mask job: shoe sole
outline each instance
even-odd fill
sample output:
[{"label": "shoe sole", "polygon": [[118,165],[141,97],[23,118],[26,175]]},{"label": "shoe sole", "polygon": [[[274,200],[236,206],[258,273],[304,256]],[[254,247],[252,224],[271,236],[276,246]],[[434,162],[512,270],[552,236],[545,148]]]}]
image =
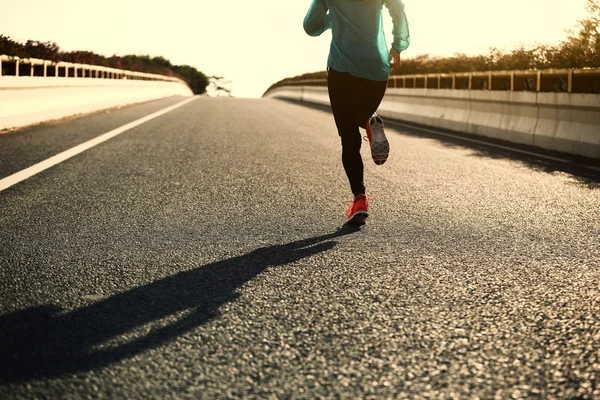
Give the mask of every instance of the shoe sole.
[{"label": "shoe sole", "polygon": [[352,225],[362,225],[366,223],[366,219],[369,215],[368,212],[364,211],[358,211],[349,218],[346,223]]},{"label": "shoe sole", "polygon": [[380,165],[384,164],[389,156],[389,152],[390,148],[389,143],[385,135],[383,122],[377,121],[380,117],[376,117],[377,124],[381,125],[381,129],[375,130],[371,128],[371,121],[369,121],[369,125],[371,134],[371,138],[370,145],[372,158],[376,165]]}]

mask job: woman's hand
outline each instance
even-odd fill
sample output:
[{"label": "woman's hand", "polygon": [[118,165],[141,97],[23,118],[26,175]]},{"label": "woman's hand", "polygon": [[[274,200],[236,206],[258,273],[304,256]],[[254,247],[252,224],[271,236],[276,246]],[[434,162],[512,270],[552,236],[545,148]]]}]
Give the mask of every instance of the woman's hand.
[{"label": "woman's hand", "polygon": [[401,57],[399,52],[393,49],[390,49],[390,62],[392,70],[397,70],[400,68],[401,64]]}]

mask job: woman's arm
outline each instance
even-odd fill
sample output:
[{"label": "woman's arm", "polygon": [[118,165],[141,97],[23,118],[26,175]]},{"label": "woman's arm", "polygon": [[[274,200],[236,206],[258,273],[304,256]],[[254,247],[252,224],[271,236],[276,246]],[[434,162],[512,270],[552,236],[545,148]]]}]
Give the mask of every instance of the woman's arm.
[{"label": "woman's arm", "polygon": [[331,28],[331,16],[327,13],[328,9],[325,4],[325,0],[313,0],[311,5],[304,19],[303,27],[306,33],[311,36],[318,36],[327,30]]},{"label": "woman's arm", "polygon": [[384,3],[388,9],[392,18],[393,24],[393,34],[394,40],[391,48],[399,53],[409,47],[410,43],[410,37],[408,23],[404,10],[404,5],[402,0],[384,0]]}]

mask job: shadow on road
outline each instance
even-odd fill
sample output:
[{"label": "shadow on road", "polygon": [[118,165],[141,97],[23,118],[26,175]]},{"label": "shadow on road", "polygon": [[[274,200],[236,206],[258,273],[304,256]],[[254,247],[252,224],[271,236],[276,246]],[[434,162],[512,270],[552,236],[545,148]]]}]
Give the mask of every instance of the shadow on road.
[{"label": "shadow on road", "polygon": [[[82,308],[64,314],[58,307],[44,306],[17,311],[0,317],[0,383],[10,383],[58,376],[97,369],[161,345],[208,322],[217,315],[219,307],[238,297],[235,290],[268,268],[282,266],[331,249],[337,244],[333,239],[360,230],[349,226],[345,226],[333,233],[280,245],[261,248],[244,255],[213,263],[174,275],[147,285],[135,288]],[[150,323],[158,324],[143,336],[126,341],[133,331]],[[181,317],[175,322],[160,322],[166,318]],[[110,345],[111,341],[122,342]]]},{"label": "shadow on road", "polygon": [[[474,152],[470,156],[480,157],[515,160],[532,169],[539,172],[550,173],[560,172],[572,175],[580,185],[590,189],[600,189],[600,173],[584,166],[600,167],[600,163],[596,160],[573,156],[566,154],[553,152],[531,147],[450,131],[437,128],[433,128],[441,134],[437,134],[424,131],[419,128],[432,129],[432,128],[410,123],[397,123],[393,121],[387,121],[388,126],[400,131],[405,135],[423,138],[433,139],[447,147],[469,149]],[[279,99],[282,101],[330,113],[330,108],[322,105],[310,104],[288,99]],[[568,160],[568,163],[556,161],[541,157],[519,153],[518,149],[548,156]],[[490,144],[472,142],[468,139],[473,139],[483,142],[487,142]],[[509,149],[497,148],[494,144],[508,147]],[[453,137],[444,135],[444,132],[453,135]],[[509,150],[514,149],[518,151]]]}]

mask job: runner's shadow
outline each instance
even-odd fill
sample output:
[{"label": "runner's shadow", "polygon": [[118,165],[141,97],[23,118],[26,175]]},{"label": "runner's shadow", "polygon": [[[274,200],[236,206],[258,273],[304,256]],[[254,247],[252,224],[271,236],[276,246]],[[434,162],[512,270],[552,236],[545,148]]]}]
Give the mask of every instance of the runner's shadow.
[{"label": "runner's shadow", "polygon": [[[335,245],[334,238],[358,231],[358,228],[346,226],[333,233],[280,245],[265,247],[240,256],[195,268],[113,296],[85,307],[64,313],[59,307],[43,306],[20,310],[0,317],[0,383],[11,383],[58,376],[97,369],[164,344],[208,322],[218,314],[219,307],[236,298],[238,288],[268,268],[282,266],[332,249]],[[151,324],[146,334],[134,330]]]}]

